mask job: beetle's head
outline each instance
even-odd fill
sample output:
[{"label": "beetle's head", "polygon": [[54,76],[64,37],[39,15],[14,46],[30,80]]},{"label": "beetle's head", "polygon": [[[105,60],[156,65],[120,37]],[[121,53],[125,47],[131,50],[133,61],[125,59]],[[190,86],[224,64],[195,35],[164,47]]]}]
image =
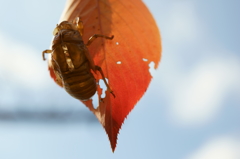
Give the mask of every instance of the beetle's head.
[{"label": "beetle's head", "polygon": [[67,21],[65,21],[61,22],[58,26],[58,23],[57,25],[53,32],[53,35],[55,35],[61,30],[66,29],[77,30],[76,26],[72,23]]}]

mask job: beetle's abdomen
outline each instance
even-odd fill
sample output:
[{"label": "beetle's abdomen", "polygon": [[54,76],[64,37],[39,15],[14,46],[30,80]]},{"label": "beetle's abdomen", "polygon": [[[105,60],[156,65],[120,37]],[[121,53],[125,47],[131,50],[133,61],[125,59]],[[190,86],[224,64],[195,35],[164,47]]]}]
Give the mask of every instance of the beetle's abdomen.
[{"label": "beetle's abdomen", "polygon": [[96,83],[95,79],[91,73],[87,71],[81,72],[76,71],[66,75],[65,76],[64,83],[64,87],[67,92],[72,96],[75,98],[82,100],[87,100],[89,99],[95,94],[96,90]]}]

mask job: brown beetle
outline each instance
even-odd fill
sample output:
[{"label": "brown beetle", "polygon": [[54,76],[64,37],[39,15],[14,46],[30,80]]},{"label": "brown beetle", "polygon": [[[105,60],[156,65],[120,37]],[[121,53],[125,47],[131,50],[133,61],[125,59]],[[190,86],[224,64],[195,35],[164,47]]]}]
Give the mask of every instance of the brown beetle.
[{"label": "brown beetle", "polygon": [[65,21],[62,22],[55,28],[53,33],[55,37],[52,42],[52,50],[46,50],[42,52],[43,60],[45,60],[44,53],[51,53],[51,61],[55,76],[56,76],[56,82],[60,85],[62,85],[69,94],[75,98],[82,100],[87,100],[91,98],[95,93],[97,88],[97,84],[95,78],[91,72],[91,68],[94,72],[99,71],[106,86],[109,92],[115,97],[106,80],[102,71],[101,67],[95,65],[92,58],[89,53],[87,46],[89,46],[96,38],[100,37],[112,40],[114,36],[109,37],[107,36],[96,34],[90,37],[86,45],[82,39],[83,29],[83,25],[82,21],[77,17],[73,22]]}]

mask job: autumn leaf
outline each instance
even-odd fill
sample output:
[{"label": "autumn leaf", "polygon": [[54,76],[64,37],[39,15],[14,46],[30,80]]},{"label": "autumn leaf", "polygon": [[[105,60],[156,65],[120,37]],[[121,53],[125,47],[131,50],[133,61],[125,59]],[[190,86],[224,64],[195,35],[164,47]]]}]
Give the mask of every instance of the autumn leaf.
[{"label": "autumn leaf", "polygon": [[[107,90],[105,93],[105,98],[99,101],[99,105],[96,110],[93,106],[92,100],[85,101],[83,102],[95,115],[105,129],[110,141],[113,152],[116,146],[117,136],[124,120],[146,91],[151,80],[151,75],[149,72],[149,66],[150,62],[154,62],[156,70],[159,63],[161,55],[161,45],[159,32],[155,22],[150,12],[141,0],[68,0],[60,21],[60,22],[65,20],[70,21],[74,20],[76,17],[80,17],[83,22],[84,29],[83,37],[85,44],[91,36],[95,34],[100,34],[108,36],[114,35],[114,40],[108,40],[101,38],[96,39],[89,47],[89,50],[95,64],[101,67],[106,77],[111,88],[116,96],[116,99]],[[97,91],[100,98],[103,89],[98,86]],[[94,74],[95,77],[98,82],[102,77],[98,74]],[[53,74],[50,75],[55,78]]]}]

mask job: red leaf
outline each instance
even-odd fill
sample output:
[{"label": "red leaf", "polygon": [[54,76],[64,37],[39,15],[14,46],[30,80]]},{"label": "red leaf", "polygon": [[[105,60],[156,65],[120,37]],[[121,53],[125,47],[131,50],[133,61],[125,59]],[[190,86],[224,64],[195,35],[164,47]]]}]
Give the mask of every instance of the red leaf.
[{"label": "red leaf", "polygon": [[[114,40],[104,40],[103,38],[99,38],[92,43],[89,47],[90,53],[96,65],[101,67],[108,81],[111,88],[116,96],[116,99],[107,91],[104,99],[100,101],[97,109],[93,109],[92,100],[90,100],[83,102],[96,116],[105,129],[111,143],[112,150],[114,151],[116,146],[117,136],[123,122],[126,117],[146,91],[151,79],[151,76],[149,72],[149,63],[153,61],[156,69],[160,60],[161,52],[160,35],[154,19],[146,7],[141,0],[68,0],[64,11],[62,15],[61,21],[66,20],[71,21],[77,17],[81,17],[84,27],[83,40],[84,38],[85,44],[91,35],[100,34],[108,36],[114,35]],[[98,86],[98,96],[102,95],[102,89]],[[101,75],[94,75],[97,80],[101,79]]]}]

